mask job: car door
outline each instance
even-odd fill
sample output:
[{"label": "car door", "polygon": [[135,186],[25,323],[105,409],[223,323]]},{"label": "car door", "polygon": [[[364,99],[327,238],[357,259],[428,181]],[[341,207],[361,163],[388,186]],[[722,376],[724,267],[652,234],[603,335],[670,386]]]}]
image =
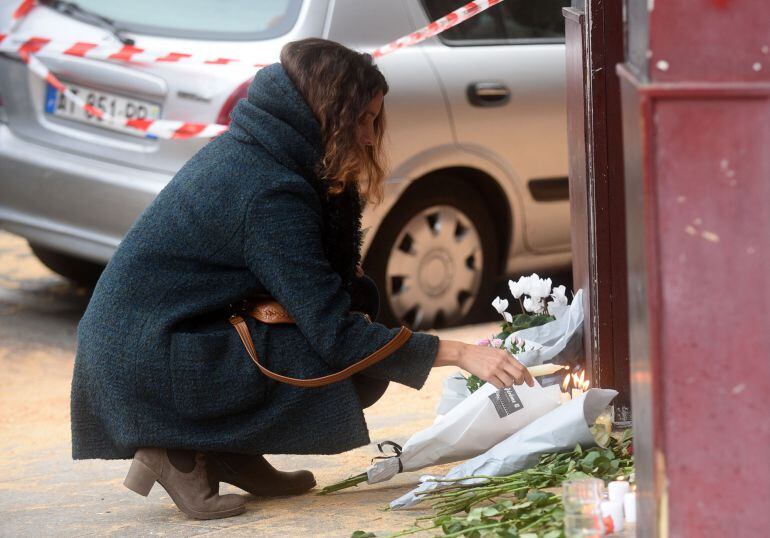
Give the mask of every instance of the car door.
[{"label": "car door", "polygon": [[[568,250],[570,243],[569,203],[566,192],[567,159],[564,23],[561,8],[570,4],[564,0],[506,0],[426,42],[424,46],[442,81],[450,104],[456,142],[466,150],[475,152],[501,165],[508,173],[507,181],[514,182],[523,204],[526,246],[532,252],[551,252]],[[412,3],[412,10],[418,26],[437,19],[465,4],[465,0],[419,0]],[[538,191],[545,185],[549,192],[560,191],[562,196],[548,196],[545,202]]]}]

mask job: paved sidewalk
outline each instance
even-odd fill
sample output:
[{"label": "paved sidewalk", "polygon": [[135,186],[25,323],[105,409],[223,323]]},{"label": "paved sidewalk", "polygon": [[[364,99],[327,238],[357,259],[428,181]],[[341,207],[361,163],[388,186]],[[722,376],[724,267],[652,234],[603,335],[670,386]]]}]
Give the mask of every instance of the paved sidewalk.
[{"label": "paved sidewalk", "polygon": [[[75,344],[75,328],[87,302],[86,294],[63,281],[37,262],[24,241],[0,231],[0,433],[0,536],[227,536],[294,537],[349,536],[353,530],[362,529],[382,534],[407,527],[424,511],[384,512],[383,506],[415,485],[420,473],[407,473],[381,485],[363,487],[325,497],[309,494],[298,497],[267,500],[249,497],[246,514],[235,518],[203,522],[188,519],[176,510],[167,494],[157,485],[146,500],[121,486],[129,461],[93,461],[73,462],[70,457],[69,394]],[[448,367],[433,372],[423,390],[417,391],[395,384],[367,413],[373,442],[388,440],[403,442],[410,434],[432,423],[443,378],[453,370]],[[279,469],[309,468],[315,473],[320,487],[364,470],[375,453],[373,445],[335,456],[277,456],[269,458]],[[436,332],[442,337],[472,342],[495,331],[497,323],[486,324]],[[240,492],[235,487],[225,486],[224,492]],[[437,472],[449,469],[451,465],[432,469]]]}]

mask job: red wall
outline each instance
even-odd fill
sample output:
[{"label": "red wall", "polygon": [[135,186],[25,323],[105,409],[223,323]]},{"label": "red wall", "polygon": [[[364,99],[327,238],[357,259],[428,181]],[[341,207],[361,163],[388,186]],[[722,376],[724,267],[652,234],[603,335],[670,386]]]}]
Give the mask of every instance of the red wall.
[{"label": "red wall", "polygon": [[626,171],[632,397],[640,499],[639,536],[746,537],[770,536],[770,4],[756,0],[656,0],[648,16],[649,73],[621,68]]}]

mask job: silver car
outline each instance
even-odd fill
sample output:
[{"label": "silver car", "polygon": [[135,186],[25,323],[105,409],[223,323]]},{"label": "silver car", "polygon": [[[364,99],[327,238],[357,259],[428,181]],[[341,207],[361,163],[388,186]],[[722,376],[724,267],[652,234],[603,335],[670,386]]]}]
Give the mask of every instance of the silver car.
[{"label": "silver car", "polygon": [[[384,57],[377,62],[392,87],[387,99],[391,171],[383,204],[365,210],[364,267],[382,291],[381,315],[385,322],[405,322],[416,328],[450,326],[471,320],[488,307],[495,282],[505,275],[566,266],[570,261],[563,22],[561,8],[568,0],[508,0],[440,35]],[[41,53],[40,58],[54,74],[94,105],[120,116],[224,123],[255,72],[251,65],[276,61],[283,43],[316,35],[362,50],[372,50],[429,23],[464,4],[465,0],[204,0],[176,2],[81,0],[77,2],[42,1],[17,28],[17,35],[51,37],[60,42],[121,42],[152,51],[179,51],[211,58],[241,58],[249,61],[231,65],[128,64]],[[207,142],[203,139],[163,140],[105,127],[61,96],[50,84],[32,74],[16,55],[3,54],[0,65],[0,227],[26,238],[37,256],[54,271],[82,283],[95,279],[135,219],[183,164]],[[16,2],[0,6],[2,20],[8,21]]]}]

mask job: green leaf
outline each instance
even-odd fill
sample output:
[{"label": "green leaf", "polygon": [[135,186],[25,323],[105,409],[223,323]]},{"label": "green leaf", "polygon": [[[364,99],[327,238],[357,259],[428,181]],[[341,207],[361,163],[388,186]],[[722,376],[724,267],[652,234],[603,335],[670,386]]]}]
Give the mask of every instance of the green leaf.
[{"label": "green leaf", "polygon": [[595,467],[595,463],[598,458],[602,456],[600,453],[593,451],[589,451],[586,456],[581,459],[580,464],[582,468],[585,472],[589,472]]},{"label": "green leaf", "polygon": [[591,475],[585,473],[580,471],[576,471],[567,475],[566,474],[566,479],[576,479],[591,478]]},{"label": "green leaf", "polygon": [[531,490],[527,495],[527,500],[534,504],[536,506],[542,505],[546,501],[553,495],[539,490]]},{"label": "green leaf", "polygon": [[610,468],[610,460],[603,456],[601,456],[594,461],[594,467],[599,474],[603,474],[607,472]]},{"label": "green leaf", "polygon": [[470,375],[466,381],[466,385],[468,389],[471,393],[475,392],[477,390],[487,382],[483,381],[478,377],[474,375]]},{"label": "green leaf", "polygon": [[601,447],[605,447],[609,444],[611,437],[609,429],[599,424],[595,424],[589,428],[589,429],[597,445]]},{"label": "green leaf", "polygon": [[376,538],[376,535],[373,533],[360,530],[357,530],[352,533],[350,538]]},{"label": "green leaf", "polygon": [[499,507],[493,506],[483,507],[481,515],[485,517],[492,517],[500,514],[500,509],[497,508]]}]

